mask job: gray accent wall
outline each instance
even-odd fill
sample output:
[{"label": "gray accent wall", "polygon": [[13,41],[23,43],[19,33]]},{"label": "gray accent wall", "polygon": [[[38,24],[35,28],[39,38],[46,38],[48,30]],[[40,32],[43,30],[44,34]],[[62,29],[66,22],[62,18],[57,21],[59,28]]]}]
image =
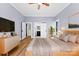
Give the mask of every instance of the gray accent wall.
[{"label": "gray accent wall", "polygon": [[[24,16],[19,13],[16,9],[9,4],[7,3],[0,3],[0,17],[2,17],[10,20],[15,22],[15,31],[21,38],[21,22],[24,20]],[[1,35],[1,31],[0,33]]]}]

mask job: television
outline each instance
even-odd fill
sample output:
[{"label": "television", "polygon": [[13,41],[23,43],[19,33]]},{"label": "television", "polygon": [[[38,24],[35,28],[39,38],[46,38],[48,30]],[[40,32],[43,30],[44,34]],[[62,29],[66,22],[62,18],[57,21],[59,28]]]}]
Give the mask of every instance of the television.
[{"label": "television", "polygon": [[15,30],[15,22],[13,21],[11,21],[7,19],[0,17],[0,32],[14,32]]}]

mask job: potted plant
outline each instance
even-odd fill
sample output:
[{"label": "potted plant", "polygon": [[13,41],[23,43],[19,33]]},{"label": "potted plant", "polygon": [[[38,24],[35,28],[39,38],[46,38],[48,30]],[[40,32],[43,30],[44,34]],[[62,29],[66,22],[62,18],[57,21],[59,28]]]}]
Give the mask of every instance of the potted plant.
[{"label": "potted plant", "polygon": [[50,28],[50,34],[52,38],[54,31],[55,33],[55,30],[51,25]]}]

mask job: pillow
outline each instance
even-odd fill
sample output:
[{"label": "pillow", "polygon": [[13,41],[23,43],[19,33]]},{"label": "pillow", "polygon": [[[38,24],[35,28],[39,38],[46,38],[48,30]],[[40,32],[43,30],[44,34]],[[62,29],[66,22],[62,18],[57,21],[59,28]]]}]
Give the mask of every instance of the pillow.
[{"label": "pillow", "polygon": [[64,36],[63,40],[66,42],[68,42],[68,41],[70,37],[69,33],[68,35]]},{"label": "pillow", "polygon": [[76,43],[79,43],[79,35],[77,35]]},{"label": "pillow", "polygon": [[73,43],[76,43],[77,37],[77,35],[70,35],[68,42],[69,41]]},{"label": "pillow", "polygon": [[60,35],[59,38],[60,40],[64,40],[64,37],[67,36],[67,33],[64,33]]}]

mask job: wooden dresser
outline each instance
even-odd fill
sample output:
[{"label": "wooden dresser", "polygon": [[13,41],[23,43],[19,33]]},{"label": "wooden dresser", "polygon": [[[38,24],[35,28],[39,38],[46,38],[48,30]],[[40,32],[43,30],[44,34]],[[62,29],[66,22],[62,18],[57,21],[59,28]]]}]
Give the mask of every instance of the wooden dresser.
[{"label": "wooden dresser", "polygon": [[30,36],[27,37],[21,41],[20,42],[19,46],[18,46],[11,50],[8,54],[10,56],[25,56],[26,49],[29,44],[31,41],[32,40]]},{"label": "wooden dresser", "polygon": [[17,36],[11,36],[9,37],[1,37],[0,40],[0,54],[8,54],[8,52],[12,50],[12,49],[18,45],[19,45],[20,41],[20,38]]}]

